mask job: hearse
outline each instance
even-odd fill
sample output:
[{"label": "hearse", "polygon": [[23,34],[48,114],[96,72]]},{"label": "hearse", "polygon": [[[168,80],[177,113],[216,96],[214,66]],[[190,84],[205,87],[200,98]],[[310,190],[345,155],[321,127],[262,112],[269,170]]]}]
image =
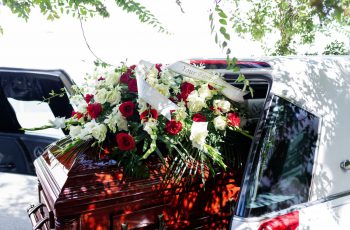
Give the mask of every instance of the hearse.
[{"label": "hearse", "polygon": [[[157,174],[146,180],[120,180],[120,172],[112,164],[87,161],[77,161],[64,164],[57,159],[50,158],[50,147],[34,163],[39,182],[39,202],[28,209],[28,213],[33,225],[33,229],[228,229],[237,230],[250,229],[254,230],[275,229],[349,229],[350,221],[347,217],[350,212],[350,154],[348,149],[350,124],[348,113],[350,113],[350,56],[323,57],[272,57],[240,61],[236,63],[241,67],[238,73],[226,69],[226,62],[222,60],[191,59],[190,64],[204,64],[207,70],[221,73],[228,82],[242,89],[243,83],[235,81],[241,72],[249,81],[254,93],[246,95],[241,107],[246,112],[241,126],[255,136],[252,140],[243,136],[237,135],[227,138],[225,145],[228,150],[230,163],[228,171],[217,175],[208,182],[205,189],[198,183],[193,183],[190,189],[186,189],[181,185],[175,186],[168,190],[159,192],[156,188],[161,182],[161,175]],[[23,134],[10,134],[16,136]]]}]

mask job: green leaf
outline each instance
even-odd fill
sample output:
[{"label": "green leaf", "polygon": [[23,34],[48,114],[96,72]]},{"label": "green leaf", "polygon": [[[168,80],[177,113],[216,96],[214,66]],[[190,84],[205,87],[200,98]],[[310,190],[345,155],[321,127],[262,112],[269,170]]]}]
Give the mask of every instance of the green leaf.
[{"label": "green leaf", "polygon": [[225,38],[225,39],[229,41],[230,39],[230,35],[226,33],[224,34],[223,34]]},{"label": "green leaf", "polygon": [[220,31],[222,35],[223,33],[223,35],[226,34],[226,28],[224,27],[220,27]]},{"label": "green leaf", "polygon": [[249,87],[249,92],[250,90],[251,97],[254,97],[254,92],[253,88]]},{"label": "green leaf", "polygon": [[238,82],[243,82],[245,80],[245,76],[243,74],[239,74],[239,75],[235,82],[240,83]]},{"label": "green leaf", "polygon": [[227,46],[227,42],[225,41],[222,43],[222,47],[225,48]]},{"label": "green leaf", "polygon": [[218,15],[222,18],[227,18],[227,16],[221,9],[219,10],[218,11]]},{"label": "green leaf", "polygon": [[227,25],[227,21],[224,19],[220,19],[219,22],[223,25]]},{"label": "green leaf", "polygon": [[232,60],[233,65],[237,65],[237,62],[238,60],[235,56]]}]

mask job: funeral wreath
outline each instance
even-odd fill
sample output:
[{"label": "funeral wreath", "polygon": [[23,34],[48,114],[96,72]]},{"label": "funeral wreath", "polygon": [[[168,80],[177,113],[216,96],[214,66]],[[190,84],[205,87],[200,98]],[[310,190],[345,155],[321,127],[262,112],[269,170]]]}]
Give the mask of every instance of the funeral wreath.
[{"label": "funeral wreath", "polygon": [[206,176],[218,169],[224,170],[226,166],[222,154],[222,145],[228,132],[239,132],[245,135],[250,136],[240,128],[240,112],[237,108],[237,102],[243,100],[244,92],[228,84],[217,74],[205,71],[199,66],[193,66],[183,62],[178,62],[169,66],[164,66],[141,61],[137,66],[133,65],[129,67],[125,65],[110,70],[87,75],[85,83],[80,87],[74,86],[74,94],[69,97],[74,109],[70,118],[56,118],[48,127],[64,128],[69,130],[69,136],[57,143],[58,149],[53,152],[57,156],[82,151],[93,148],[96,158],[103,160],[112,160],[123,169],[124,174],[137,177],[143,177],[148,175],[148,161],[150,157],[158,159],[167,169],[170,176],[178,179],[186,175],[200,175],[204,183]]}]

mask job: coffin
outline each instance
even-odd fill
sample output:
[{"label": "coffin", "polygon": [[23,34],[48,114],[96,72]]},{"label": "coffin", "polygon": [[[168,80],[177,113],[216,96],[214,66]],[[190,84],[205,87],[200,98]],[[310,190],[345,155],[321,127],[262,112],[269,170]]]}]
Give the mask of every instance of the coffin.
[{"label": "coffin", "polygon": [[159,164],[154,164],[150,177],[146,179],[123,178],[122,169],[118,168],[113,161],[105,161],[90,159],[88,153],[80,153],[79,159],[73,157],[64,159],[54,157],[51,151],[55,147],[54,145],[34,162],[39,182],[39,204],[31,206],[28,211],[34,229],[97,229],[101,230],[114,229],[220,229],[227,229],[232,209],[239,191],[239,181],[235,180],[238,176],[231,170],[224,173],[219,173],[214,177],[208,178],[204,188],[198,179],[190,183],[182,182],[173,182],[166,186],[163,181],[164,175]]}]

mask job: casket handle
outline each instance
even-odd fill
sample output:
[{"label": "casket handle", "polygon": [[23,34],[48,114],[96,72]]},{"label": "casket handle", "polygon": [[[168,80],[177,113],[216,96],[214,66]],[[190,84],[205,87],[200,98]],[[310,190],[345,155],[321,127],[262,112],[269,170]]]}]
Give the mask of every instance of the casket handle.
[{"label": "casket handle", "polygon": [[164,216],[165,215],[162,214],[158,215],[158,217],[159,225],[158,230],[164,230],[165,229],[165,225]]},{"label": "casket handle", "polygon": [[121,230],[128,230],[128,224],[127,223],[123,223],[122,225],[121,223]]},{"label": "casket handle", "polygon": [[31,205],[27,210],[28,216],[29,216],[34,213],[40,208],[45,206],[45,204],[41,203],[36,204],[38,205]]},{"label": "casket handle", "polygon": [[37,222],[35,226],[34,225],[33,230],[40,230],[47,221],[49,221],[49,219],[50,218],[46,217]]}]

